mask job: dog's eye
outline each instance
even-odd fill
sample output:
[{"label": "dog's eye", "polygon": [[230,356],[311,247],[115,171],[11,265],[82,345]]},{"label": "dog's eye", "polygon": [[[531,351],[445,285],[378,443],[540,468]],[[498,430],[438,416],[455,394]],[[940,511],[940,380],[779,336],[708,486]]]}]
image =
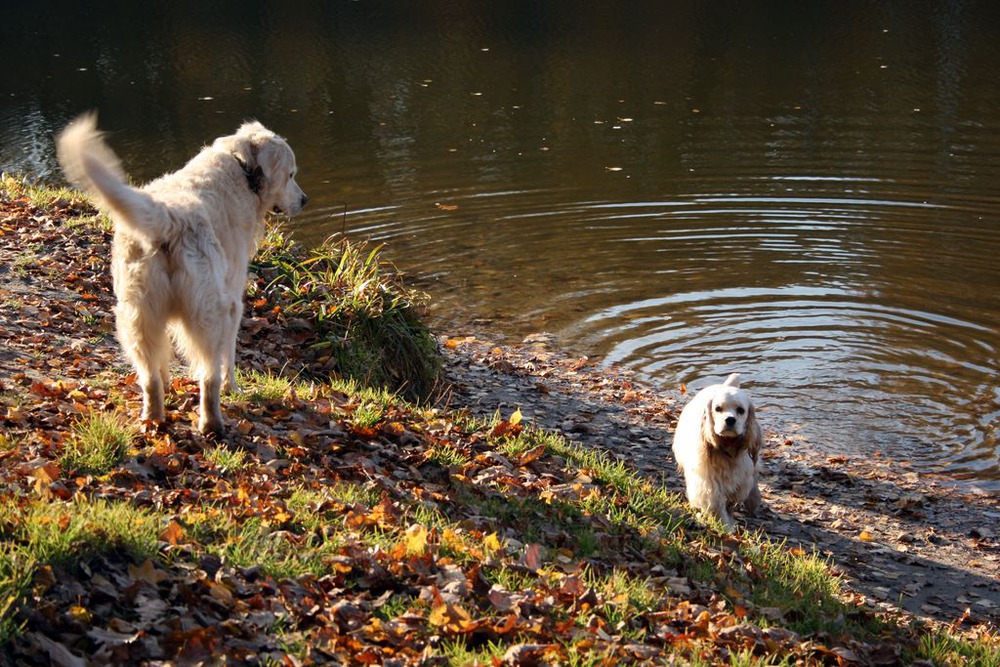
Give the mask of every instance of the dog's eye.
[{"label": "dog's eye", "polygon": [[717,405],[714,407],[714,411],[719,413],[723,412],[723,409],[721,405]]},{"label": "dog's eye", "polygon": [[738,407],[737,409],[737,413],[740,415],[742,415],[747,411],[742,407]]}]

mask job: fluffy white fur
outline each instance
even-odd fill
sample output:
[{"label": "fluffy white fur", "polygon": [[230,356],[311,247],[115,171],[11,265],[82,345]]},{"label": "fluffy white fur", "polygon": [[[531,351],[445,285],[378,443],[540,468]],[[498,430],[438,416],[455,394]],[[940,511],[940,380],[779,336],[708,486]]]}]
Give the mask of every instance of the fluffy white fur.
[{"label": "fluffy white fur", "polygon": [[164,389],[168,384],[173,342],[200,381],[200,429],[203,433],[224,431],[219,392],[236,388],[234,364],[236,339],[243,309],[243,295],[249,263],[264,230],[265,214],[273,209],[291,215],[298,213],[308,200],[294,178],[296,169],[295,156],[286,141],[257,122],[244,123],[235,134],[216,139],[178,171],[163,176],[138,189],[127,184],[117,158],[104,141],[93,113],[73,121],[57,139],[58,158],[68,179],[96,196],[99,206],[109,213],[115,224],[112,257],[118,339],[135,369],[143,392],[143,420],[164,420]]},{"label": "fluffy white fur", "polygon": [[685,479],[688,502],[696,509],[715,516],[731,529],[734,522],[729,510],[735,504],[742,503],[748,512],[753,513],[760,507],[761,498],[758,486],[758,458],[762,443],[762,433],[755,416],[755,410],[748,392],[739,388],[739,374],[733,373],[723,383],[709,386],[699,391],[682,410],[674,436],[673,452],[679,468]]}]

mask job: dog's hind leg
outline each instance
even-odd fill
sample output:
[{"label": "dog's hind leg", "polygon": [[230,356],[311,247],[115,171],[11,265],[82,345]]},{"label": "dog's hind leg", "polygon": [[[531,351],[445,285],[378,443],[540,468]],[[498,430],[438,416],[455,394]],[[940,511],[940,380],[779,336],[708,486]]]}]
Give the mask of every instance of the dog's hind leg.
[{"label": "dog's hind leg", "polygon": [[169,377],[166,371],[169,361],[169,355],[163,354],[163,348],[169,349],[169,343],[165,338],[158,343],[147,347],[134,346],[130,351],[129,355],[137,372],[137,378],[143,392],[143,407],[141,419],[159,422],[165,421],[164,395],[166,386],[169,382]]},{"label": "dog's hind leg", "polygon": [[224,424],[221,409],[221,393],[224,386],[228,389],[230,385],[235,388],[234,368],[235,342],[237,328],[239,324],[240,310],[232,307],[220,309],[224,316],[215,323],[215,327],[202,326],[200,330],[206,338],[192,341],[198,348],[197,359],[195,365],[198,370],[201,392],[199,430],[203,433],[223,434]]},{"label": "dog's hind leg", "polygon": [[116,308],[116,321],[118,338],[127,357],[135,369],[138,381],[143,393],[143,404],[141,419],[158,422],[165,421],[164,392],[168,379],[166,375],[170,357],[170,343],[165,331],[158,330],[148,330],[141,325],[140,319],[130,307],[120,304]]}]

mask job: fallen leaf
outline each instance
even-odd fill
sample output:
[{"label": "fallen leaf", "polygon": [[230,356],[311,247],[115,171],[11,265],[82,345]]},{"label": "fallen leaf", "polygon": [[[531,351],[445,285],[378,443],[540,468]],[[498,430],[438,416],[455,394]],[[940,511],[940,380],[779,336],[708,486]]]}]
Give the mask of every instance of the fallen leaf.
[{"label": "fallen leaf", "polygon": [[406,531],[406,538],[405,542],[406,548],[406,552],[411,555],[423,555],[427,550],[427,539],[428,533],[427,528],[420,524],[412,524]]},{"label": "fallen leaf", "polygon": [[169,577],[168,573],[156,568],[151,559],[148,559],[140,566],[129,565],[128,570],[130,577],[134,580],[147,582],[155,586]]},{"label": "fallen leaf", "polygon": [[183,528],[178,522],[171,520],[158,536],[160,540],[176,546],[184,539],[184,532]]}]

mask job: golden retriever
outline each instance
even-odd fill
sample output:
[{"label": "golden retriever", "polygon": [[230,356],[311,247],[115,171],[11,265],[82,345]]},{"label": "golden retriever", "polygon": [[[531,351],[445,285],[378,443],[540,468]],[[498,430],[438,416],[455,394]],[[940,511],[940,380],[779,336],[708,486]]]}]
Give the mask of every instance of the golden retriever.
[{"label": "golden retriever", "polygon": [[291,216],[299,212],[308,200],[296,181],[296,159],[286,141],[257,122],[246,122],[233,135],[221,137],[203,149],[180,170],[161,177],[140,188],[129,186],[116,156],[107,145],[92,113],[75,119],[57,138],[58,159],[69,181],[95,194],[98,204],[114,221],[112,264],[118,339],[136,371],[143,394],[143,420],[164,421],[164,391],[169,382],[169,367],[172,357],[172,340],[200,382],[200,432],[222,434],[224,427],[220,404],[220,392],[235,388],[235,349],[249,262],[263,233],[266,214],[273,209]]},{"label": "golden retriever", "polygon": [[759,508],[761,499],[758,483],[758,459],[762,444],[762,433],[756,419],[754,406],[748,393],[739,388],[739,374],[733,373],[721,384],[712,385],[700,390],[682,410],[675,432],[672,449],[679,469],[685,478],[687,499],[693,508],[717,517],[729,530],[735,525],[728,509],[740,502],[751,515]]}]

